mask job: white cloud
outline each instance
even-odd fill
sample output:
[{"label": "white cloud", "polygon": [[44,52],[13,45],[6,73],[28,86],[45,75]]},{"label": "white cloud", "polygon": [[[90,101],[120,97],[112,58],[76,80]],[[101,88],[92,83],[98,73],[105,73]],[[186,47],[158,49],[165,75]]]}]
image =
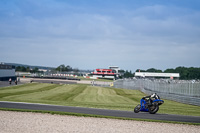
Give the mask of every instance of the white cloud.
[{"label": "white cloud", "polygon": [[[110,65],[117,65],[125,69],[134,70],[140,67],[147,69],[153,67],[160,69],[165,69],[172,66],[175,67],[181,65],[191,65],[196,66],[200,65],[197,61],[199,58],[200,46],[199,42],[200,30],[200,12],[188,9],[176,7],[159,5],[139,7],[136,9],[129,10],[123,9],[120,15],[104,14],[95,12],[77,11],[78,9],[69,5],[65,5],[68,7],[63,6],[56,13],[44,15],[47,13],[51,13],[51,6],[40,16],[35,16],[39,14],[32,12],[28,15],[21,15],[12,17],[8,19],[10,21],[0,21],[0,49],[0,55],[4,61],[11,62],[26,63],[31,64],[56,66],[65,63],[74,67],[89,69],[94,69],[97,67],[106,67]],[[40,8],[38,12],[45,10]]]}]

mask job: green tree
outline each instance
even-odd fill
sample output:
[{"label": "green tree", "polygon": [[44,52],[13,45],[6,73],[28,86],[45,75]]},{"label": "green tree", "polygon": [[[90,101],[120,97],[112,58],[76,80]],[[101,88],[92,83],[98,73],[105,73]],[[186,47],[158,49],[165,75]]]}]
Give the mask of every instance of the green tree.
[{"label": "green tree", "polygon": [[65,72],[72,71],[73,70],[72,67],[68,66],[70,65],[65,66],[64,64],[61,65],[56,68],[56,71]]},{"label": "green tree", "polygon": [[39,70],[36,66],[34,69],[29,72],[34,73],[38,73],[39,71]]},{"label": "green tree", "polygon": [[26,72],[30,72],[30,67],[27,67],[26,70]]},{"label": "green tree", "polygon": [[147,69],[146,72],[162,72],[162,70],[160,70],[153,68],[149,68],[151,69]]},{"label": "green tree", "polygon": [[167,69],[163,72],[166,73],[175,73],[175,70],[172,68],[168,69]]},{"label": "green tree", "polygon": [[22,72],[26,72],[26,68],[23,66],[22,65],[21,70]]},{"label": "green tree", "polygon": [[136,72],[140,72],[138,71],[142,72],[146,72],[146,70],[137,69]]},{"label": "green tree", "polygon": [[66,71],[72,71],[73,70],[72,67],[71,67],[68,65],[65,67]]},{"label": "green tree", "polygon": [[75,75],[78,75],[79,69],[78,68],[74,68],[73,70]]},{"label": "green tree", "polygon": [[21,71],[21,67],[19,66],[17,66],[16,69],[16,71]]},{"label": "green tree", "polygon": [[131,71],[126,70],[123,76],[125,78],[129,78],[134,76]]},{"label": "green tree", "polygon": [[178,67],[174,69],[170,68],[172,69],[167,69],[163,72],[168,73],[179,73],[180,75],[180,79],[188,80],[195,79],[200,79],[200,68],[196,68],[192,67],[188,68],[179,66],[180,67]]}]

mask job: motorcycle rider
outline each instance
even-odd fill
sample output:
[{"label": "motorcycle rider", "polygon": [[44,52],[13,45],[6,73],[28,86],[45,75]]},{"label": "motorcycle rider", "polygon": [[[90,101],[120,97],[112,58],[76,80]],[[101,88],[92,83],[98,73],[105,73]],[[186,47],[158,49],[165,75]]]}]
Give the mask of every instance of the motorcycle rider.
[{"label": "motorcycle rider", "polygon": [[145,96],[141,99],[143,99],[148,103],[146,104],[151,105],[154,99],[160,99],[160,98],[155,92],[154,94],[147,96]]}]

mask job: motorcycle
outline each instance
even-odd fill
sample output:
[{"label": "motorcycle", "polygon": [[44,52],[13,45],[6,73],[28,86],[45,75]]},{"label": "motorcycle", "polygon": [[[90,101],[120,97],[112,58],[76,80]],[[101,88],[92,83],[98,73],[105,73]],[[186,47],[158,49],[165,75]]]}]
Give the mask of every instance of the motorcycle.
[{"label": "motorcycle", "polygon": [[[141,111],[144,112],[149,112],[150,114],[154,114],[159,110],[159,106],[163,104],[164,102],[164,101],[160,99],[160,98],[157,94],[153,94],[153,97],[152,95],[150,96],[143,97],[140,101],[140,105],[139,103],[134,109],[134,112],[137,113]],[[151,99],[152,97],[153,99],[153,100]],[[150,99],[147,99],[148,98]]]}]

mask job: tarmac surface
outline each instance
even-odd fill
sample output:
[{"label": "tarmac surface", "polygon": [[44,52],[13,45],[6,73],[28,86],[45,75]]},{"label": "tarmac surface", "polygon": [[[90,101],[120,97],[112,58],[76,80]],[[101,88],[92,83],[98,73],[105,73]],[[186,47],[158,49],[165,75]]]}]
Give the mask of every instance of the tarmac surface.
[{"label": "tarmac surface", "polygon": [[64,81],[60,80],[62,81],[59,80],[59,81],[52,79],[48,80],[50,79],[42,79],[44,80],[38,79],[33,79],[32,82],[45,83],[58,84],[77,84],[77,82],[68,81],[62,80]]},{"label": "tarmac surface", "polygon": [[154,114],[150,114],[147,112],[134,113],[133,111],[128,111],[110,110],[102,109],[86,108],[80,107],[62,106],[53,105],[41,104],[24,103],[18,102],[11,102],[1,101],[0,104],[0,108],[6,108],[23,109],[34,110],[53,111],[70,112],[75,113],[79,113],[96,115],[111,116],[117,117],[132,118],[148,119],[159,120],[170,121],[181,122],[200,123],[200,117],[192,116],[185,116],[166,114],[160,114],[158,113]]},{"label": "tarmac surface", "polygon": [[[0,87],[4,87],[17,85],[13,82],[11,84],[7,81],[0,81]],[[23,84],[22,82],[19,82],[17,83],[18,85]]]}]

